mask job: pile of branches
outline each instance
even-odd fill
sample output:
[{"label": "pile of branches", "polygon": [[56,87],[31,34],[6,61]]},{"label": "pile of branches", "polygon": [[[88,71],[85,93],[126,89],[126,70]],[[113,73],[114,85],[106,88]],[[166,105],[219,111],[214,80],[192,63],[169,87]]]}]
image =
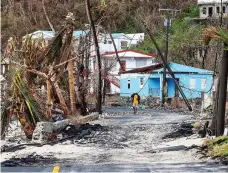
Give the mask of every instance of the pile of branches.
[{"label": "pile of branches", "polygon": [[61,110],[62,114],[62,118],[68,118],[71,116],[85,115],[87,113],[86,96],[88,88],[87,85],[88,75],[88,64],[89,51],[88,34],[77,45],[73,37],[73,31],[75,26],[73,14],[69,13],[66,19],[65,24],[60,31],[56,33],[55,37],[49,42],[41,37],[37,38],[32,35],[28,35],[20,39],[14,38],[10,38],[3,57],[9,60],[9,69],[5,77],[7,78],[7,86],[6,90],[8,95],[7,101],[5,100],[2,110],[1,123],[1,136],[4,137],[7,128],[12,116],[16,116],[21,124],[27,137],[31,138],[34,129],[38,121],[53,121],[53,110]]}]

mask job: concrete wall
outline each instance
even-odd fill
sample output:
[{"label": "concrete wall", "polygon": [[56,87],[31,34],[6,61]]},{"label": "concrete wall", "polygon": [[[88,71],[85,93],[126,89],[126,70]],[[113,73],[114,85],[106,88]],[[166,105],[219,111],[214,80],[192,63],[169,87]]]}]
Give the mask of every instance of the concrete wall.
[{"label": "concrete wall", "polygon": [[[209,9],[211,6],[213,10],[213,14],[212,17],[219,17],[221,14],[221,4],[219,3],[207,3],[209,4],[205,4],[199,5],[200,11],[200,18],[207,18],[209,15]],[[227,16],[228,10],[228,3],[223,3],[224,8],[225,6],[225,11],[224,16]],[[217,13],[217,7],[219,8],[220,12],[220,14]],[[206,13],[206,14],[203,13],[204,9],[205,7]]]},{"label": "concrete wall", "polygon": [[[150,75],[146,74],[124,74],[122,75],[121,76],[121,83],[120,96],[130,96],[133,92],[137,92],[142,91],[138,94],[141,96],[149,96],[150,94],[150,89],[148,88],[157,89],[155,88],[160,88],[160,99],[161,97],[161,88],[163,79],[162,74],[154,74]],[[202,92],[206,92],[208,96],[212,95],[210,90],[212,85],[212,75],[210,74],[175,74],[176,77],[179,81],[179,83],[182,88],[184,93],[187,98],[201,98],[201,94]],[[175,95],[175,85],[173,80],[169,74],[167,74],[168,86],[168,97],[174,97]],[[140,78],[141,78],[144,77],[144,81],[147,81],[147,82],[143,88],[141,90],[140,85]],[[130,89],[128,89],[128,80],[130,80]],[[203,81],[206,80],[206,82],[204,86]],[[149,76],[149,78],[148,82],[147,80]],[[181,97],[180,93],[179,96]]]},{"label": "concrete wall", "polygon": [[[120,91],[120,96],[128,96],[128,97],[132,95],[133,93],[138,92],[141,97],[144,96],[149,96],[149,89],[148,80],[147,80],[150,75],[146,74],[123,74],[121,75],[120,86],[121,90]],[[141,86],[141,89],[140,86],[140,78],[143,78],[144,82],[143,83],[144,87]],[[128,80],[130,80],[130,88],[128,88]]]},{"label": "concrete wall", "polygon": [[[113,37],[117,50],[118,51],[123,50],[125,50],[121,48],[121,41],[126,41],[127,43],[127,47],[130,47],[131,45],[135,45],[140,41],[144,40],[144,33],[138,33],[134,34],[129,34],[129,37],[128,34],[122,35],[117,37]],[[115,50],[110,38],[109,35],[101,35],[99,39],[99,46],[101,54],[109,52],[114,52]]]}]

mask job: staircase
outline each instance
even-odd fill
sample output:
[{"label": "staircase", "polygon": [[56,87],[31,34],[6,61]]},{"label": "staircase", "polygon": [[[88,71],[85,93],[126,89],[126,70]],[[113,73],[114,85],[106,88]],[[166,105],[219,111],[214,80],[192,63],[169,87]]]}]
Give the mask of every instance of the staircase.
[{"label": "staircase", "polygon": [[120,79],[119,79],[113,75],[109,73],[107,73],[109,74],[105,76],[104,72],[101,73],[101,74],[103,78],[110,82],[112,84],[119,88],[120,88]]}]

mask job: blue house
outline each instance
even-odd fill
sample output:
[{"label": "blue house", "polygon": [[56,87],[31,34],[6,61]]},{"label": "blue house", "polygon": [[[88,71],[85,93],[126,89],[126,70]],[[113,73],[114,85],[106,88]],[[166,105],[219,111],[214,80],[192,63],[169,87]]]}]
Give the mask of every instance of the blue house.
[{"label": "blue house", "polygon": [[[150,66],[126,71],[121,74],[120,83],[120,96],[131,96],[131,94],[137,92],[141,96],[147,96],[160,97],[161,99],[162,93],[163,71],[163,64],[157,64]],[[213,73],[212,71],[196,68],[175,63],[169,63],[171,68],[175,75],[175,76],[187,98],[201,98],[201,93],[207,93],[209,97],[211,95],[211,91],[213,76],[212,78]],[[167,70],[167,76],[166,74],[167,80],[168,96],[169,98],[176,97],[181,97],[175,85],[174,81],[170,75]]]}]

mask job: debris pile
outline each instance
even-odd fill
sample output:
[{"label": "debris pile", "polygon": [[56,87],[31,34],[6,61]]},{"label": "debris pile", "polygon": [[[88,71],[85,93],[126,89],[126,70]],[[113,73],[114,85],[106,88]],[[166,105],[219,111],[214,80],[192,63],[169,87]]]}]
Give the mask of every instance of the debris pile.
[{"label": "debris pile", "polygon": [[193,133],[194,135],[192,123],[181,123],[183,124],[178,124],[174,126],[173,126],[176,130],[173,131],[173,132],[166,134],[163,138],[163,139],[172,138],[184,137],[191,136]]},{"label": "debris pile", "polygon": [[[38,122],[46,121],[47,122],[60,121],[67,118],[81,115],[83,116],[88,114],[86,95],[88,95],[88,79],[90,75],[88,65],[89,54],[86,56],[78,56],[83,55],[89,50],[88,38],[82,36],[79,41],[81,45],[77,45],[77,52],[74,47],[75,42],[73,34],[74,26],[74,18],[68,15],[65,22],[60,31],[56,33],[54,37],[48,42],[42,36],[35,38],[33,34],[27,35],[22,38],[11,37],[4,52],[3,59],[7,59],[9,68],[5,73],[3,77],[7,79],[3,89],[5,98],[4,100],[4,104],[1,104],[1,110],[2,114],[1,119],[1,137],[4,138],[7,128],[13,116],[17,118],[20,123],[27,138],[32,139],[33,134]],[[46,129],[49,134],[50,130]],[[39,136],[36,138],[44,138]],[[46,127],[49,125],[43,125]]]},{"label": "debris pile", "polygon": [[53,157],[44,157],[40,155],[36,155],[35,153],[30,155],[29,155],[23,158],[12,158],[8,160],[1,163],[1,166],[5,167],[9,167],[24,166],[33,166],[37,164],[38,165],[48,165],[57,161],[57,159]]},{"label": "debris pile", "polygon": [[75,124],[77,125],[70,124],[68,120],[65,120],[53,123],[49,122],[39,122],[34,132],[32,141],[26,142],[27,141],[20,142],[21,144],[8,141],[1,145],[1,152],[12,152],[23,149],[27,146],[35,146],[52,145],[63,142],[67,140],[77,140],[90,137],[88,136],[92,134],[93,134],[97,131],[108,131],[107,127],[101,126],[100,124],[96,124],[92,125],[88,123],[84,124]]}]

